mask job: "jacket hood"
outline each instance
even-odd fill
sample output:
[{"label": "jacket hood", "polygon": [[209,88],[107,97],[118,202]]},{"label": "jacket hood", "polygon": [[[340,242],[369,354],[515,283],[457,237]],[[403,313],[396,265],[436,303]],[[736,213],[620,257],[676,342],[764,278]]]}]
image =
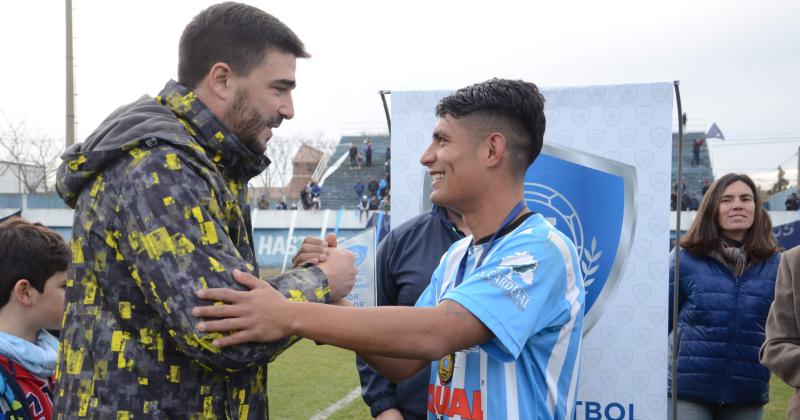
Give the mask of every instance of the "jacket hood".
[{"label": "jacket hood", "polygon": [[113,162],[123,154],[143,143],[152,148],[158,142],[165,141],[181,147],[189,147],[190,141],[184,127],[172,113],[153,98],[146,95],[136,101],[117,109],[90,135],[84,143],[76,143],[69,147],[61,157],[62,161],[57,171],[57,192],[67,204],[73,207],[79,194],[91,180],[109,164]]},{"label": "jacket hood", "polygon": [[270,162],[266,156],[252,153],[202,102],[194,92],[174,81],[169,81],[157,97],[153,98],[145,95],[138,100],[115,111],[87,138],[86,142],[69,147],[62,156],[62,162],[57,171],[56,189],[61,197],[70,207],[74,207],[80,192],[102,171],[121,156],[138,147],[145,146],[149,148],[166,143],[182,149],[210,167],[222,167],[230,178],[246,181],[265,170]]}]

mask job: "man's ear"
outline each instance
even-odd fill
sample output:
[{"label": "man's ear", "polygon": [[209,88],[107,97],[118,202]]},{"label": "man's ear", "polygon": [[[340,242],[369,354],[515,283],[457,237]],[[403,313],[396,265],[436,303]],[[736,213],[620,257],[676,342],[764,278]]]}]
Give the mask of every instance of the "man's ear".
[{"label": "man's ear", "polygon": [[508,148],[508,142],[504,135],[498,132],[491,132],[484,141],[484,144],[486,148],[485,154],[487,166],[492,167],[500,165],[504,161],[508,159],[506,155]]},{"label": "man's ear", "polygon": [[209,92],[217,99],[225,103],[234,97],[236,89],[235,82],[235,75],[229,65],[223,62],[216,62],[211,68],[207,76],[203,81],[207,86]]},{"label": "man's ear", "polygon": [[37,292],[27,279],[19,279],[15,284],[12,290],[11,297],[17,301],[24,306],[28,307],[32,305],[33,301],[33,293]]}]

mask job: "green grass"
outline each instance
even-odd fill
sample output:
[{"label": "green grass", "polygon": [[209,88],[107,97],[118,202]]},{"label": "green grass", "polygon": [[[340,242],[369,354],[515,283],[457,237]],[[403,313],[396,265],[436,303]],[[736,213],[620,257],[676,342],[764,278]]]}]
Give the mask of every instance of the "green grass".
[{"label": "green grass", "polygon": [[[355,353],[330,346],[319,346],[309,340],[301,340],[278,357],[269,367],[268,389],[270,418],[276,420],[307,419],[344,397],[360,384],[355,364]],[[331,417],[331,419],[371,419],[368,408],[360,397]]]},{"label": "green grass", "polygon": [[765,407],[764,420],[782,420],[786,418],[786,410],[790,400],[794,394],[794,389],[787,385],[780,379],[773,375],[770,382],[770,401]]}]

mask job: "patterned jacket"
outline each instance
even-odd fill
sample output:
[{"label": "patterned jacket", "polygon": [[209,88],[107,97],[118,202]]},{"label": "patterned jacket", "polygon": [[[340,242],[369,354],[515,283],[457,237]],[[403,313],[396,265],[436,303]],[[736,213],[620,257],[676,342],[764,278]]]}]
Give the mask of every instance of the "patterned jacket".
[{"label": "patterned jacket", "polygon": [[[56,412],[59,418],[267,418],[267,363],[294,342],[294,338],[266,344],[248,344],[220,350],[211,343],[217,334],[198,333],[191,308],[206,303],[195,298],[196,289],[217,287],[242,288],[229,274],[235,268],[257,274],[246,189],[247,181],[270,164],[265,156],[252,154],[188,89],[171,80],[157,98],[145,97],[116,111],[82,144],[73,145],[64,155],[57,177],[58,192],[75,211],[64,324],[56,376]],[[290,299],[327,302],[329,289],[324,273],[316,267],[292,271],[269,282]]]}]

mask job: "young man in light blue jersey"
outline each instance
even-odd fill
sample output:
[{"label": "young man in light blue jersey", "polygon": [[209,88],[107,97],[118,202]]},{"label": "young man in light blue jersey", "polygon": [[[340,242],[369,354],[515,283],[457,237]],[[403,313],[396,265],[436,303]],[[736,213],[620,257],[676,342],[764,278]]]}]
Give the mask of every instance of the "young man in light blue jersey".
[{"label": "young man in light blue jersey", "polygon": [[459,211],[473,235],[457,242],[446,252],[415,307],[386,307],[362,309],[288,301],[265,283],[237,271],[233,276],[253,290],[206,289],[197,292],[202,299],[225,301],[228,305],[195,307],[194,316],[220,318],[203,322],[198,327],[206,332],[235,331],[214,341],[222,347],[248,341],[272,341],[291,334],[354,350],[381,373],[395,381],[406,378],[430,363],[432,372],[428,388],[428,418],[495,419],[572,419],[575,405],[584,305],[584,294],[575,246],[540,215],[529,212],[524,201],[524,175],[541,150],[545,126],[544,99],[534,84],[520,81],[494,79],[461,89],[440,101],[431,143],[420,159],[432,176],[432,202]]}]

